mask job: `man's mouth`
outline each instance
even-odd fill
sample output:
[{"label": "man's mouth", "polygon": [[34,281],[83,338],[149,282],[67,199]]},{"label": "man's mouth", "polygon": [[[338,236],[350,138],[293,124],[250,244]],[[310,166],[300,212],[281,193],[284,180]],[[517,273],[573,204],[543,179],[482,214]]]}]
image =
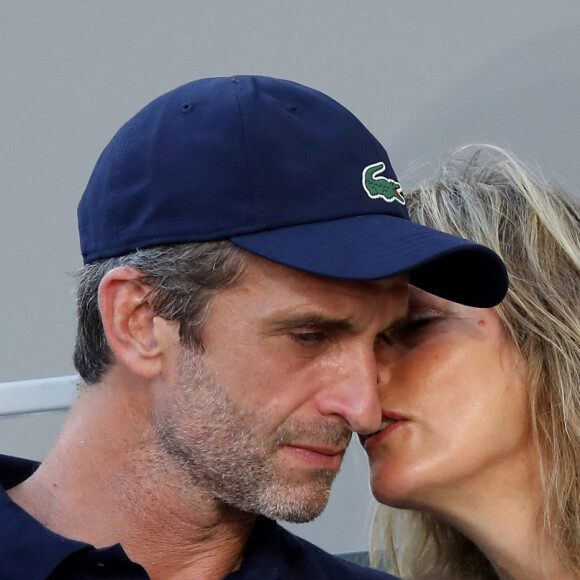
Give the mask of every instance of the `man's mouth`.
[{"label": "man's mouth", "polygon": [[323,445],[312,445],[306,444],[302,445],[298,444],[293,447],[297,448],[327,456],[344,455],[347,447],[340,447],[336,448]]},{"label": "man's mouth", "polygon": [[337,448],[324,446],[312,445],[288,445],[287,448],[289,450],[304,463],[314,467],[339,470],[345,451],[344,447]]}]

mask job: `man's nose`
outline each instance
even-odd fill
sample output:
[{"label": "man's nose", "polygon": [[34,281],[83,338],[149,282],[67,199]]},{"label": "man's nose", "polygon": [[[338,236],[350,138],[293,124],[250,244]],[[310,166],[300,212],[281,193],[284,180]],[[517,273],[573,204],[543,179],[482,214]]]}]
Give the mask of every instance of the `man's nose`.
[{"label": "man's nose", "polygon": [[333,379],[329,380],[327,385],[317,396],[318,411],[325,415],[339,415],[347,422],[353,432],[360,434],[368,434],[375,433],[379,428],[381,421],[381,411],[378,393],[378,375],[377,364],[373,351],[349,357],[336,366]]}]

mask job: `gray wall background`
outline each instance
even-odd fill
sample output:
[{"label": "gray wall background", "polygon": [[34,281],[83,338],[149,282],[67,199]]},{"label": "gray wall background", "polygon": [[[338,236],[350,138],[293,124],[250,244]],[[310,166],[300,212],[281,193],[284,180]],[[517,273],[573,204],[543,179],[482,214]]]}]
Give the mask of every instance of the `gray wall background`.
[{"label": "gray wall background", "polygon": [[[577,148],[580,131],[580,83],[578,62],[580,55],[580,6],[576,0],[485,0],[273,0],[0,0],[0,262],[3,274],[0,289],[0,382],[73,374],[71,358],[75,324],[71,273],[81,264],[76,229],[76,205],[99,153],[120,125],[154,97],[194,78],[238,74],[263,74],[296,80],[326,92],[351,109],[387,148],[403,186],[408,188],[429,171],[442,150],[472,141],[492,142],[538,160],[575,191],[580,178]],[[330,549],[344,551],[340,530],[367,526],[352,498],[367,503],[366,464],[354,451],[347,472],[338,482],[331,510],[314,538]],[[43,456],[64,417],[64,412],[27,417],[0,431],[0,450]],[[357,530],[361,545],[366,536]]]},{"label": "gray wall background", "polygon": [[119,126],[154,97],[194,78],[247,73],[277,76],[308,84],[326,92],[355,112],[387,148],[399,177],[407,188],[447,148],[471,141],[491,141],[537,159],[566,181],[580,184],[580,165],[577,161],[580,129],[580,6],[576,0],[485,0],[212,0],[0,0],[0,262],[3,272],[0,288],[0,382],[71,374],[74,315],[71,274],[80,264],[75,209],[98,155]]}]

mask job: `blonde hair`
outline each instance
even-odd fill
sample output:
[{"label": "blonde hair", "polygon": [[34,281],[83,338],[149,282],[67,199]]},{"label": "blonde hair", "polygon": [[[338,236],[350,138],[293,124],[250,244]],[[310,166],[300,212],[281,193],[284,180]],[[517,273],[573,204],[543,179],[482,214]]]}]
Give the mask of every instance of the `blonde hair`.
[{"label": "blonde hair", "polygon": [[[529,364],[529,410],[534,440],[540,459],[543,494],[543,525],[552,539],[560,559],[572,572],[580,573],[580,208],[564,191],[505,150],[491,145],[470,145],[455,150],[439,166],[434,177],[405,196],[412,220],[490,246],[505,261],[510,277],[510,289],[506,298],[497,308],[507,331]],[[396,574],[414,578],[467,578],[471,580],[497,578],[489,563],[475,545],[451,527],[424,513],[397,510],[379,506],[373,528],[373,563],[378,564],[385,549]]]}]

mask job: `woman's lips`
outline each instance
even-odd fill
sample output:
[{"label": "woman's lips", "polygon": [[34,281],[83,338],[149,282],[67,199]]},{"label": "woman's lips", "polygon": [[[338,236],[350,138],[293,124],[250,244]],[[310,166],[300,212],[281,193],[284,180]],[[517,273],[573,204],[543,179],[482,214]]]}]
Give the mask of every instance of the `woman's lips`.
[{"label": "woman's lips", "polygon": [[364,448],[368,449],[387,436],[408,420],[406,418],[398,414],[393,413],[383,414],[383,416],[380,427],[378,431],[370,435],[359,435],[360,441]]}]

